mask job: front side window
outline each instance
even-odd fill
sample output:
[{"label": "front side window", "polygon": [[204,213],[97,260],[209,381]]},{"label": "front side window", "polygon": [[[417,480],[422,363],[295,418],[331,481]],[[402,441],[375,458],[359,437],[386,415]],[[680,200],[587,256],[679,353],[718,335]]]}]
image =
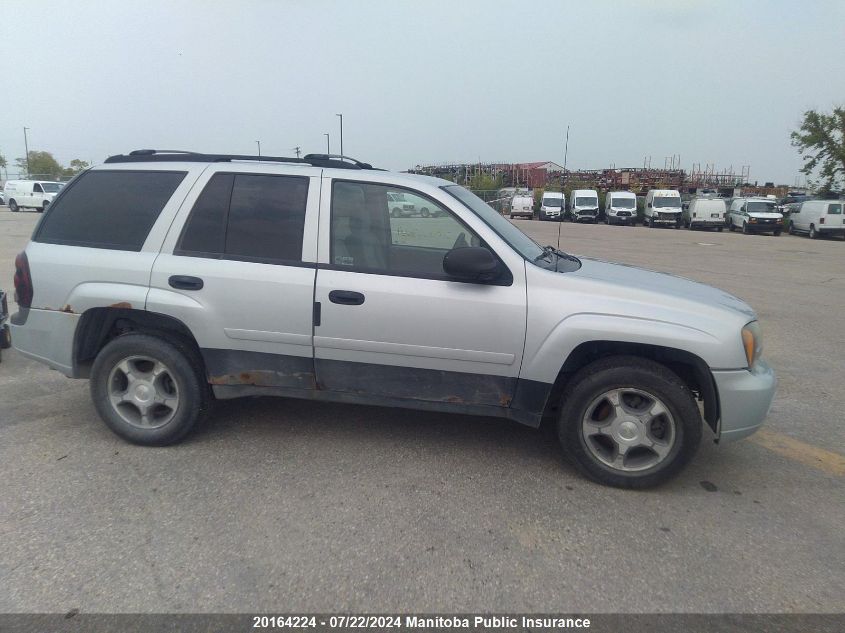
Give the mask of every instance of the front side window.
[{"label": "front side window", "polygon": [[40,242],[132,251],[140,251],[149,232],[165,205],[185,176],[187,172],[161,171],[95,170],[79,175],[50,206],[33,240]]},{"label": "front side window", "polygon": [[655,196],[653,206],[657,208],[681,208],[681,201],[679,197],[659,196]]},{"label": "front side window", "polygon": [[302,247],[308,187],[308,178],[294,176],[218,173],[213,176],[195,203],[179,241],[175,254],[280,264],[301,261]]},{"label": "front side window", "polygon": [[842,204],[829,204],[827,213],[833,215],[842,215]]},{"label": "front side window", "polygon": [[356,182],[335,181],[333,185],[331,208],[331,262],[335,267],[366,272],[448,279],[442,268],[443,256],[453,248],[472,246],[485,246],[480,238],[447,209],[436,202],[419,194],[408,193],[424,201],[432,213],[427,217],[416,216],[406,217],[393,215],[390,210],[388,193],[402,195],[396,187]]},{"label": "front side window", "polygon": [[33,187],[33,192],[36,193],[43,193],[43,190],[41,184],[37,183],[35,183]]}]

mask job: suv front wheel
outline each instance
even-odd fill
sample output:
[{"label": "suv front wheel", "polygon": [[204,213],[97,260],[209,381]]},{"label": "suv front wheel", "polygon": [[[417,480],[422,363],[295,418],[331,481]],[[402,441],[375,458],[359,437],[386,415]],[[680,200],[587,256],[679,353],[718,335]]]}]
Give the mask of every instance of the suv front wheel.
[{"label": "suv front wheel", "polygon": [[90,382],[91,396],[99,415],[116,434],[133,443],[145,445],[167,445],[181,440],[194,426],[207,410],[209,401],[209,390],[204,378],[198,370],[199,362],[186,346],[175,344],[158,337],[144,334],[131,333],[117,337],[106,345],[97,356],[93,365]]},{"label": "suv front wheel", "polygon": [[582,472],[599,483],[624,488],[646,488],[661,484],[679,472],[694,455],[701,441],[702,422],[698,407],[689,389],[673,371],[651,360],[627,356],[616,356],[598,360],[583,368],[574,376],[564,394],[558,424],[558,435],[564,449]]}]

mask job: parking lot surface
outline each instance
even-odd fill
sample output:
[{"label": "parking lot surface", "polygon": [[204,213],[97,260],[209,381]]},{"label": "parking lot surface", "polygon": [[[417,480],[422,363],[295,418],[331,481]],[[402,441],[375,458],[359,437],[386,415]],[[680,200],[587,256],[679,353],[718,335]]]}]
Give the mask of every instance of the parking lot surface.
[{"label": "parking lot surface", "polygon": [[[609,489],[584,480],[563,458],[552,434],[496,419],[292,400],[260,399],[221,402],[206,424],[177,447],[145,448],[125,444],[104,427],[89,400],[87,382],[68,379],[7,349],[0,368],[0,612],[37,611],[62,612],[384,611],[665,612],[832,612],[845,610],[845,388],[845,327],[845,240],[569,224],[560,225],[562,250],[682,275],[723,288],[748,301],[758,312],[765,332],[764,355],[779,373],[780,387],[766,427],[751,439],[719,447],[706,440],[689,468],[667,486],[644,492]],[[24,247],[39,214],[0,209],[0,285],[10,291],[14,255]],[[517,219],[516,224],[543,244],[556,244],[558,224]]]}]

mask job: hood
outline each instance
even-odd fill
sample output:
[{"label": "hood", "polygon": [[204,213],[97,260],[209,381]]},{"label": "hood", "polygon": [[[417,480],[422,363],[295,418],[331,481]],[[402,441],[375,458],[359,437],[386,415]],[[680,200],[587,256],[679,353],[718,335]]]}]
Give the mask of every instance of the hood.
[{"label": "hood", "polygon": [[747,214],[751,217],[761,219],[782,219],[782,214],[775,212],[750,212]]},{"label": "hood", "polygon": [[665,297],[668,302],[676,302],[680,299],[686,302],[697,303],[713,308],[720,308],[744,315],[749,321],[757,318],[754,310],[742,300],[720,289],[682,277],[666,273],[656,272],[630,265],[613,263],[589,258],[581,258],[582,265],[579,270],[568,274],[581,277],[619,287],[620,294],[628,294],[632,291],[642,291],[653,296],[655,303],[659,303],[659,297]]}]

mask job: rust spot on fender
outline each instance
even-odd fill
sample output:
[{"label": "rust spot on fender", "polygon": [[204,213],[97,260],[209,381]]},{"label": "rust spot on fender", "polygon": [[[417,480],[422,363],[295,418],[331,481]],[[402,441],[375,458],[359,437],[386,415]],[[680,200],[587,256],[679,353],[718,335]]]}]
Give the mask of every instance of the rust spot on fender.
[{"label": "rust spot on fender", "polygon": [[70,305],[68,304],[67,304],[62,307],[60,311],[66,313],[74,313]]},{"label": "rust spot on fender", "polygon": [[464,403],[464,399],[459,396],[458,396],[452,395],[454,396],[447,396],[445,399],[446,402],[457,404],[462,404]]},{"label": "rust spot on fender", "polygon": [[500,406],[504,407],[508,407],[510,405],[511,401],[511,396],[508,394],[504,394],[500,397],[499,402]]},{"label": "rust spot on fender", "polygon": [[125,302],[120,302],[112,304],[108,307],[114,308],[131,309],[132,307],[131,303],[124,301]]}]

